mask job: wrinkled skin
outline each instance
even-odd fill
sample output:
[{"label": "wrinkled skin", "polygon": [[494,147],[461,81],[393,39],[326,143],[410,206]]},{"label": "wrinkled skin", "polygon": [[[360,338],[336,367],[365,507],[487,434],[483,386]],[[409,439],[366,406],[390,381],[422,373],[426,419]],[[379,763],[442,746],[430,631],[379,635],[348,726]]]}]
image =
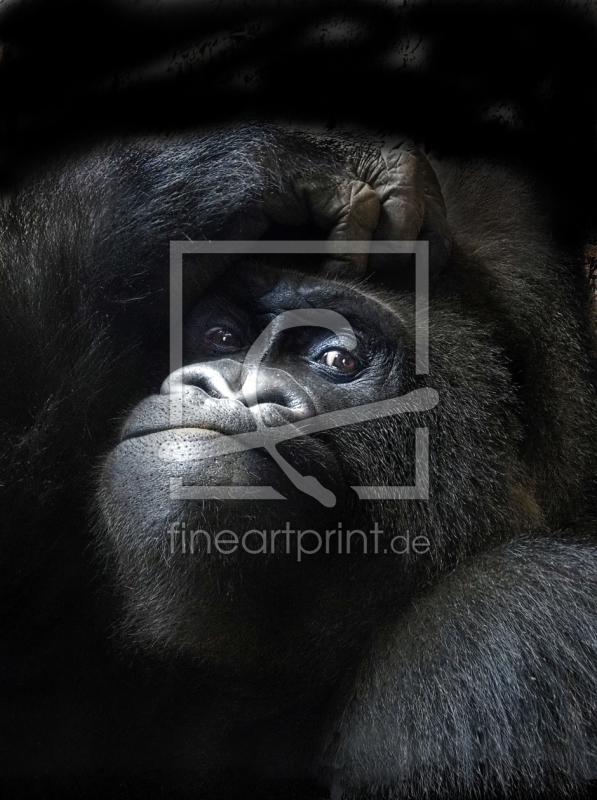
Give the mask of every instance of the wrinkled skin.
[{"label": "wrinkled skin", "polygon": [[[334,798],[444,796],[499,790],[548,793],[587,786],[596,773],[597,561],[595,549],[595,354],[589,290],[579,258],[554,244],[540,188],[502,165],[429,160],[411,145],[383,152],[267,126],[240,126],[154,142],[118,144],[75,159],[26,185],[2,210],[3,360],[8,379],[2,399],[7,484],[4,594],[12,668],[4,682],[13,736],[8,764],[30,796],[42,796],[46,779],[78,796],[91,796],[101,775],[112,773],[122,797],[143,789],[139,774],[155,774],[152,795],[312,797],[329,790]],[[241,260],[226,256],[190,258],[184,273],[184,368],[168,377],[168,244],[171,239],[311,238],[316,234],[334,240],[427,238],[430,242],[429,374],[416,374],[413,263],[403,256]],[[279,530],[288,524],[292,530],[363,530],[350,552],[286,553],[282,537],[270,553],[208,551],[202,533],[190,549],[191,531]],[[429,497],[406,500],[360,500],[353,485],[408,486],[415,482],[415,428],[429,429]],[[425,391],[426,407],[320,431],[307,428],[322,415]],[[170,495],[172,477],[188,486],[270,486],[286,500],[176,499]],[[343,315],[357,341],[319,324],[281,330],[275,321],[297,308]],[[306,432],[275,444],[222,453],[221,442],[254,434],[258,427]],[[15,686],[42,687],[54,714],[14,693]],[[427,537],[428,549],[392,552],[394,536]],[[260,369],[246,356],[262,332],[268,331]],[[40,530],[52,533],[52,547],[32,552]],[[95,598],[103,585],[118,601],[104,609]],[[172,403],[183,397],[183,417],[172,422]],[[379,528],[377,553],[371,552],[373,525]],[[255,376],[256,398],[245,388]]]}]

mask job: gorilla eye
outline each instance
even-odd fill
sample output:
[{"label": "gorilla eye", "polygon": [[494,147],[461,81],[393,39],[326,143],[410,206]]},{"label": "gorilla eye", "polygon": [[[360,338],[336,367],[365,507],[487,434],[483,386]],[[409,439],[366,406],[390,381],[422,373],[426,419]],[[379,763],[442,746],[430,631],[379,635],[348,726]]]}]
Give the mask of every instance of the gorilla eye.
[{"label": "gorilla eye", "polygon": [[355,371],[358,367],[358,363],[356,359],[351,353],[346,350],[336,349],[332,349],[323,353],[319,358],[319,362],[344,374],[348,374]]},{"label": "gorilla eye", "polygon": [[225,328],[217,326],[209,329],[204,335],[204,340],[208,342],[212,347],[229,350],[238,350],[243,346],[239,336],[233,332]]}]

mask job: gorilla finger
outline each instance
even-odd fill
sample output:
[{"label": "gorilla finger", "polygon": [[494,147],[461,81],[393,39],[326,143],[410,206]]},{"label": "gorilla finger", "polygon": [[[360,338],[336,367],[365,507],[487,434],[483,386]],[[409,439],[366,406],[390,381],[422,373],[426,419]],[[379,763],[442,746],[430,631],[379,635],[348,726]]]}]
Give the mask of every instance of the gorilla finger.
[{"label": "gorilla finger", "polygon": [[370,153],[357,167],[357,174],[371,186],[379,196],[381,206],[379,222],[374,234],[374,239],[401,240],[416,239],[422,226],[425,204],[425,180],[419,157],[419,151],[411,145],[403,145],[399,149],[390,151],[383,149]]},{"label": "gorilla finger", "polygon": [[429,273],[431,279],[439,274],[442,268],[448,261],[451,251],[452,241],[444,211],[434,201],[427,202],[423,227],[418,238],[423,241],[429,241]]},{"label": "gorilla finger", "polygon": [[430,270],[433,274],[437,274],[447,262],[450,256],[452,247],[452,234],[448,223],[446,208],[440,185],[434,170],[429,162],[421,153],[423,159],[422,163],[425,180],[425,214],[422,229],[419,235],[420,239],[429,241]]},{"label": "gorilla finger", "polygon": [[[359,180],[345,180],[324,188],[312,183],[303,187],[303,193],[314,222],[320,227],[329,230],[328,242],[347,242],[370,241],[379,221],[380,209],[379,197],[371,187]],[[363,275],[367,269],[368,251],[357,253],[338,253],[324,264],[325,274]]]},{"label": "gorilla finger", "polygon": [[[342,242],[370,240],[379,220],[379,199],[376,193],[362,181],[328,175],[324,178],[300,178],[293,181],[283,190],[271,190],[263,196],[262,208],[267,220],[282,225],[299,226],[311,221],[319,227],[329,231],[328,240]],[[362,275],[367,269],[367,253],[339,253],[325,262],[324,271],[329,274]]]},{"label": "gorilla finger", "polygon": [[[358,166],[359,176],[366,180],[379,195],[381,205],[379,222],[372,237],[377,240],[412,241],[423,238],[429,239],[432,243],[434,269],[439,269],[445,262],[450,251],[451,238],[447,221],[445,207],[438,181],[431,166],[421,151],[409,142],[394,150],[382,150],[368,155]],[[395,267],[396,261],[393,256],[380,255],[371,257],[370,269],[383,270]]]}]

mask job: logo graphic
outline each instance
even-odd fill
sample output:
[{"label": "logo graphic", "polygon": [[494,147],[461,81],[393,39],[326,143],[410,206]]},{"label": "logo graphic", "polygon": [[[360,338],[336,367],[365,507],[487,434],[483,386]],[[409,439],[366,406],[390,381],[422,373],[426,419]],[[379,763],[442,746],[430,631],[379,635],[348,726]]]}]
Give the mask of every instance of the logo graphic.
[{"label": "logo graphic", "polygon": [[[276,445],[293,438],[391,415],[427,411],[438,403],[438,394],[434,389],[426,388],[414,390],[405,395],[314,416],[297,422],[268,428],[263,424],[257,394],[257,380],[259,367],[271,344],[274,327],[276,333],[294,327],[317,326],[332,330],[347,350],[356,347],[356,338],[349,322],[340,314],[331,310],[310,308],[287,311],[279,315],[264,329],[246,354],[242,373],[248,375],[241,389],[248,406],[253,412],[257,430],[246,433],[218,437],[205,459],[263,447],[297,488],[316,499],[326,507],[334,507],[336,500],[335,495],[313,476],[300,474],[277,450]],[[260,241],[190,242],[171,242],[170,303],[170,373],[183,366],[182,339],[182,269],[183,255],[187,253],[287,254],[296,253],[313,253],[333,255],[356,253],[415,253],[416,284],[415,299],[416,345],[415,361],[417,374],[428,374],[428,243],[423,241],[384,241],[374,242],[300,241],[294,242]],[[361,500],[427,499],[429,490],[429,444],[428,427],[418,427],[415,436],[415,484],[411,486],[352,486]],[[170,499],[282,500],[287,499],[271,486],[182,486],[182,478],[171,478]],[[175,427],[183,418],[183,392],[175,392],[170,395],[170,424]]]}]

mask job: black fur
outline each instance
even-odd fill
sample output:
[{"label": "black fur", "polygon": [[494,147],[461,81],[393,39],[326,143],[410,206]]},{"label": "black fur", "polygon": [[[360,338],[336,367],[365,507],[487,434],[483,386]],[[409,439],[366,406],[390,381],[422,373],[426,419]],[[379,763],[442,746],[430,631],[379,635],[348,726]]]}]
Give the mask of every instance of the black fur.
[{"label": "black fur", "polygon": [[[8,646],[3,688],[11,731],[6,786],[13,795],[42,796],[56,786],[60,796],[147,792],[142,775],[156,775],[152,795],[309,796],[316,785],[347,798],[553,793],[586,788],[597,775],[597,552],[595,548],[595,350],[591,298],[580,255],[553,242],[541,188],[529,177],[497,164],[434,160],[454,238],[451,260],[435,285],[430,307],[430,376],[414,376],[412,295],[393,275],[362,282],[308,278],[333,310],[354,301],[367,332],[396,360],[385,383],[373,378],[362,390],[369,401],[426,386],[437,389],[441,402],[430,412],[347,427],[283,450],[304,474],[321,474],[338,488],[339,506],[329,511],[297,492],[286,505],[167,502],[152,454],[142,464],[129,444],[115,446],[124,417],[167,376],[168,248],[170,239],[257,238],[267,230],[259,199],[269,187],[284,191],[286,175],[305,162],[325,176],[340,163],[345,146],[258,124],[174,138],[109,146],[58,165],[5,200],[1,214],[0,328],[4,385],[0,400],[2,435],[3,602]],[[170,555],[168,526],[177,517],[195,528],[274,528],[289,519],[295,527],[326,529],[339,521],[358,529],[376,520],[387,538],[405,531],[430,537],[430,553],[407,558],[356,553],[295,562],[286,555],[221,557]],[[430,501],[357,502],[343,484],[411,482],[413,427],[430,425]],[[206,263],[187,300],[191,310],[206,287],[230,309],[249,269],[217,277],[230,263]],[[258,309],[261,316],[289,308],[282,286],[303,286],[298,273],[251,267],[282,298],[275,307]],[[94,552],[98,540],[111,566],[105,574]],[[251,310],[262,295],[245,291],[243,303]],[[266,483],[278,474],[262,465]],[[114,609],[105,587],[122,601]],[[255,476],[251,459],[239,467]]]}]

